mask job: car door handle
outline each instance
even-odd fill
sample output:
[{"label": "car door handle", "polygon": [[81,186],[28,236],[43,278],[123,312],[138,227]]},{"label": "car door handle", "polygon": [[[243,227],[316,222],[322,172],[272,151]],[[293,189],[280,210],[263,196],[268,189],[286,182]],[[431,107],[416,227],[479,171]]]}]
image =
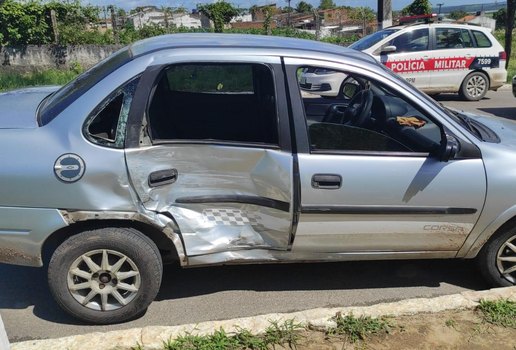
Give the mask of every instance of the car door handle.
[{"label": "car door handle", "polygon": [[148,179],[148,183],[150,187],[162,186],[163,185],[170,184],[174,183],[177,179],[178,175],[178,173],[176,169],[164,169],[166,170],[161,170],[150,173]]},{"label": "car door handle", "polygon": [[423,60],[426,61],[429,59],[429,56],[423,56]]},{"label": "car door handle", "polygon": [[334,174],[314,174],[312,178],[311,184],[313,188],[320,189],[338,189],[341,187],[342,183],[342,178],[340,175]]}]

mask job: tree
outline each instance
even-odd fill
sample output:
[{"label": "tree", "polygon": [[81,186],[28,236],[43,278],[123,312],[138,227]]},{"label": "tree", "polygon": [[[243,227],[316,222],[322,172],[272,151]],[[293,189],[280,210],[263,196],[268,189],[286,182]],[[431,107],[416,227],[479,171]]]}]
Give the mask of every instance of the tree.
[{"label": "tree", "polygon": [[300,1],[297,5],[296,8],[296,12],[301,13],[311,13],[313,8],[313,7],[311,4],[304,1]]},{"label": "tree", "polygon": [[353,20],[358,21],[362,24],[362,28],[363,34],[364,36],[366,34],[367,24],[372,21],[376,19],[376,15],[375,13],[371,8],[367,7],[357,7],[349,10],[349,17]]},{"label": "tree", "polygon": [[234,7],[229,3],[225,1],[216,1],[218,2],[207,4],[199,4],[197,7],[198,11],[203,14],[214,23],[214,31],[218,33],[223,33],[224,25],[229,23],[232,18],[240,14],[241,12],[240,10]]},{"label": "tree", "polygon": [[499,10],[494,13],[493,14],[493,19],[497,20],[496,21],[496,29],[502,29],[506,27],[506,24],[507,12],[506,8],[500,8]]},{"label": "tree", "polygon": [[462,10],[455,10],[450,12],[449,17],[455,20],[461,19],[467,15],[467,12],[466,12]]},{"label": "tree", "polygon": [[511,55],[512,39],[512,35],[514,27],[516,10],[516,0],[507,0],[507,12],[506,21],[505,44],[505,51],[507,55],[506,68],[508,68]]},{"label": "tree", "polygon": [[414,0],[411,4],[402,9],[402,14],[406,16],[409,15],[417,15],[430,14],[431,12],[431,6],[428,0]]},{"label": "tree", "polygon": [[333,0],[320,0],[320,2],[319,9],[324,10],[328,9],[332,9],[336,7],[336,6]]}]

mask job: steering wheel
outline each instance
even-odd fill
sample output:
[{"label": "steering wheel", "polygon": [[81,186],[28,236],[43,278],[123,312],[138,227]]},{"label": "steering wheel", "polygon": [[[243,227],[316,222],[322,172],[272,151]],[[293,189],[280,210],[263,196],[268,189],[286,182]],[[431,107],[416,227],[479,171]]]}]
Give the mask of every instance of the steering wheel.
[{"label": "steering wheel", "polygon": [[370,113],[372,106],[374,94],[370,89],[366,89],[357,93],[350,101],[348,105],[344,111],[344,115],[343,120],[346,121],[345,124],[356,126],[362,126],[365,122]]}]

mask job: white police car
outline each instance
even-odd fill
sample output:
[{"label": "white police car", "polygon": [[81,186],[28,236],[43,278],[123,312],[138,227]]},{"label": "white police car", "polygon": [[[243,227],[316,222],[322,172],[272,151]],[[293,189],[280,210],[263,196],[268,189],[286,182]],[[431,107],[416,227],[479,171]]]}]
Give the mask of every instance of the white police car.
[{"label": "white police car", "polygon": [[[506,82],[507,72],[505,68],[506,54],[503,48],[493,36],[489,29],[477,26],[449,23],[416,23],[390,27],[365,37],[354,43],[349,47],[369,54],[396,73],[400,75],[419,89],[431,95],[442,93],[458,93],[466,100],[481,100],[488,90],[496,90]],[[323,95],[337,96],[341,92],[339,88],[332,87],[331,92],[314,89],[309,89],[312,77],[302,76],[307,79],[303,88],[307,91]],[[323,76],[319,75],[315,87],[327,87],[324,80],[331,81],[335,79],[327,73]],[[425,15],[413,17],[428,17],[432,15]]]}]

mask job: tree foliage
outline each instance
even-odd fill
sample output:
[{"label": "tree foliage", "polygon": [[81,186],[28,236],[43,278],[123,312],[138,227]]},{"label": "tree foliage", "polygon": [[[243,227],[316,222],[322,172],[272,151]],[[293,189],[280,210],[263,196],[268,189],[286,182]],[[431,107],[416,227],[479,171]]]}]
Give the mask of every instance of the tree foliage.
[{"label": "tree foliage", "polygon": [[453,10],[455,11],[451,11],[448,16],[452,19],[457,20],[462,18],[466,16],[468,13],[463,10]]},{"label": "tree foliage", "polygon": [[309,3],[304,1],[300,1],[297,5],[296,8],[296,12],[301,13],[311,13],[313,9],[313,6]]},{"label": "tree foliage", "polygon": [[224,25],[229,23],[232,18],[240,14],[242,12],[229,3],[225,1],[218,1],[214,3],[198,5],[196,8],[214,23],[214,30],[219,33],[224,31]]},{"label": "tree foliage", "polygon": [[336,8],[336,6],[333,0],[320,0],[319,9],[323,10]]},{"label": "tree foliage", "polygon": [[410,4],[402,9],[402,14],[406,16],[409,15],[417,15],[430,14],[431,12],[431,6],[429,1],[427,0],[415,0]]},{"label": "tree foliage", "polygon": [[367,21],[368,22],[372,21],[376,19],[376,14],[372,8],[368,7],[357,7],[349,9],[349,17],[353,20]]}]

